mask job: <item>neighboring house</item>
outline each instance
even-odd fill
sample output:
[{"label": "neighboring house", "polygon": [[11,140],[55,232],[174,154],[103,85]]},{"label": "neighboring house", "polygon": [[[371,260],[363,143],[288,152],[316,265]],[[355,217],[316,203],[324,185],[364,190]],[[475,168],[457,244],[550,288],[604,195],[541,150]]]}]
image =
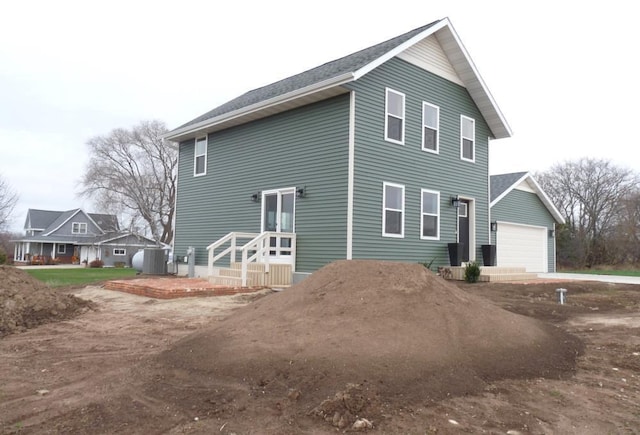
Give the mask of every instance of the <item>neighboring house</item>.
[{"label": "neighboring house", "polygon": [[534,178],[527,172],[491,175],[491,218],[494,223],[493,242],[496,246],[496,265],[503,267],[525,267],[528,272],[556,272],[556,253],[555,224],[563,224],[565,220]]},{"label": "neighboring house", "polygon": [[128,232],[121,231],[116,215],[87,213],[80,209],[65,211],[58,211],[29,209],[24,225],[25,237],[15,240],[14,261],[18,263],[34,264],[77,263],[84,261],[90,262],[96,259],[102,260],[105,266],[113,266],[120,263],[130,267],[132,256],[140,249],[150,246],[157,246],[153,240]]},{"label": "neighboring house", "polygon": [[[448,265],[447,243],[464,242],[464,260],[480,259],[480,246],[490,242],[489,201],[489,140],[510,137],[511,130],[448,19],[442,19],[371,47],[244,94],[171,131],[166,137],[178,143],[179,158],[174,251],[182,260],[190,247],[194,248],[195,274],[205,276],[228,264],[230,258],[217,258],[218,253],[242,251],[250,259],[288,265],[295,279],[337,259],[378,259],[417,262],[435,260],[434,265]],[[183,263],[179,273],[187,271]]]}]

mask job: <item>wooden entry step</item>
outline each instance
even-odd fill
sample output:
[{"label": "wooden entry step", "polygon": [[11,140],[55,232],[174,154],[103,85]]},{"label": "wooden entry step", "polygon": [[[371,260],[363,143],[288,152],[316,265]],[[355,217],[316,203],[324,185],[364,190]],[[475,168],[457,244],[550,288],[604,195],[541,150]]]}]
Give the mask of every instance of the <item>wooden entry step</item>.
[{"label": "wooden entry step", "polygon": [[[526,272],[525,267],[507,267],[485,266],[480,266],[480,270],[481,272],[478,281],[483,282],[517,281],[533,280],[538,278],[537,274],[535,273]],[[451,271],[450,276],[445,276],[445,278],[455,280],[464,281],[465,266],[459,266],[446,268]]]},{"label": "wooden entry step", "polygon": [[[247,287],[259,286],[274,287],[290,286],[292,281],[292,267],[288,264],[270,264],[268,273],[264,263],[251,263],[247,265]],[[235,286],[241,286],[242,282],[242,267],[241,263],[234,263],[228,268],[218,268],[214,271],[214,275],[207,277],[212,284]]]}]

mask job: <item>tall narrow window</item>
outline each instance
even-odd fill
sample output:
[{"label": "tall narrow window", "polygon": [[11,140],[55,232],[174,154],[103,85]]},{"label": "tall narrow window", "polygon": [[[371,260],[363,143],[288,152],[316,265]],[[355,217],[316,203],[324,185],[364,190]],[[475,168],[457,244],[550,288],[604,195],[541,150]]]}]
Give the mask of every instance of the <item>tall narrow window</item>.
[{"label": "tall narrow window", "polygon": [[404,132],[405,102],[405,95],[396,91],[386,88],[386,107],[385,130],[385,140],[396,143],[404,144]]},{"label": "tall narrow window", "polygon": [[404,186],[390,183],[383,183],[383,214],[382,218],[383,224],[383,236],[390,237],[403,237],[404,233]]},{"label": "tall narrow window", "polygon": [[473,162],[475,159],[475,123],[474,119],[461,115],[461,159],[466,160]]},{"label": "tall narrow window", "polygon": [[207,147],[207,140],[206,136],[201,138],[197,138],[195,144],[194,170],[194,175],[202,175],[206,174]]},{"label": "tall narrow window", "polygon": [[423,101],[423,137],[422,146],[423,150],[436,153],[439,153],[439,107]]},{"label": "tall narrow window", "polygon": [[439,192],[423,189],[421,191],[421,239],[439,240],[439,211],[440,196]]}]

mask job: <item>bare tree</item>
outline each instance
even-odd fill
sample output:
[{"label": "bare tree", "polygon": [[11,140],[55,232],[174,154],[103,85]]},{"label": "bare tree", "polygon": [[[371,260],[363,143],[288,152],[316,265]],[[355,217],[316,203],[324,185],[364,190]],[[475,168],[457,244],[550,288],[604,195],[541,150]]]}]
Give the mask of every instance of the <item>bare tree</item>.
[{"label": "bare tree", "polygon": [[87,141],[90,157],[86,171],[81,181],[82,187],[80,196],[92,198],[98,206],[106,210],[115,210],[130,214],[132,223],[138,215],[146,222],[154,239],[159,242],[170,243],[173,237],[173,224],[175,209],[177,151],[161,136],[168,131],[164,123],[157,121],[144,121],[130,129],[115,129],[105,136],[97,136]]},{"label": "bare tree", "polygon": [[1,175],[0,177],[0,231],[5,230],[10,223],[11,215],[17,203],[18,199],[18,195],[4,179]]},{"label": "bare tree", "polygon": [[618,222],[620,206],[638,188],[639,176],[631,170],[615,166],[609,160],[586,158],[577,160],[555,165],[548,171],[537,176],[540,183],[559,209],[562,211],[567,222],[565,229],[568,233],[559,239],[559,251],[563,249],[570,251],[578,265],[589,266],[602,263],[607,261],[607,241]]}]

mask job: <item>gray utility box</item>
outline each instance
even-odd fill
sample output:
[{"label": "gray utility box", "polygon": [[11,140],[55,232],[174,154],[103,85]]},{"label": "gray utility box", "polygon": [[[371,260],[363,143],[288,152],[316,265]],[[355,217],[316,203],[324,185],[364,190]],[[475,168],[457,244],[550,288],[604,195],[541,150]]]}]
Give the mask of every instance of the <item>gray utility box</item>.
[{"label": "gray utility box", "polygon": [[164,249],[160,248],[145,248],[144,250],[142,274],[159,275],[165,275],[167,272],[167,264],[166,253]]}]

